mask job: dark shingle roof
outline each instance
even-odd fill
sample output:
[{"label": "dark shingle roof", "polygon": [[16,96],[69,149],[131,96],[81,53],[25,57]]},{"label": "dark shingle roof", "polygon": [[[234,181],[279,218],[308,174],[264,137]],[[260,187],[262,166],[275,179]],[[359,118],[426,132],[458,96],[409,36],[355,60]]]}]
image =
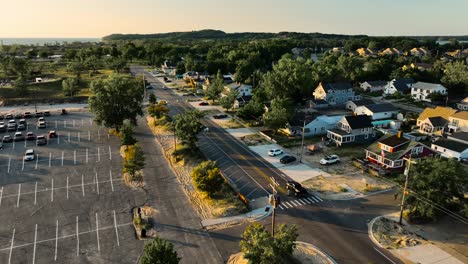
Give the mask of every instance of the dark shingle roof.
[{"label": "dark shingle roof", "polygon": [[306,122],[306,124],[308,124],[317,118],[317,117],[321,115],[316,113],[308,114],[307,114],[303,112],[298,112],[292,117],[289,123],[290,126],[298,126],[302,127],[304,124],[304,119]]},{"label": "dark shingle roof", "polygon": [[438,116],[436,117],[430,117],[428,118],[431,124],[435,127],[444,127],[448,122],[447,120],[442,117]]},{"label": "dark shingle roof", "polygon": [[415,83],[414,79],[410,78],[398,78],[400,79],[395,79],[393,83],[394,87],[399,91],[406,91],[410,89],[408,86],[409,84],[413,84]]},{"label": "dark shingle roof", "polygon": [[351,87],[353,86],[349,83],[347,82],[343,82],[331,83],[326,82],[322,83],[322,85],[326,92],[330,91],[328,90],[345,90],[353,88]]},{"label": "dark shingle roof", "polygon": [[345,118],[352,130],[353,129],[359,129],[364,128],[373,127],[371,117],[366,115],[358,115],[354,116],[345,116]]},{"label": "dark shingle roof", "polygon": [[398,110],[396,107],[389,103],[385,103],[381,104],[377,104],[367,105],[366,108],[367,108],[374,113],[388,112],[392,111],[396,111]]},{"label": "dark shingle roof", "polygon": [[387,82],[385,81],[367,81],[368,84],[372,86],[383,86],[387,84]]},{"label": "dark shingle roof", "polygon": [[375,104],[375,102],[370,99],[359,99],[361,100],[352,101],[350,101],[354,103],[354,105],[359,106],[361,106]]},{"label": "dark shingle roof", "polygon": [[462,143],[442,138],[433,143],[434,145],[438,146],[451,150],[458,152],[462,152],[468,149],[468,144]]},{"label": "dark shingle roof", "polygon": [[409,140],[403,137],[399,138],[398,135],[394,135],[379,141],[380,143],[391,147],[395,147],[403,144],[409,142]]},{"label": "dark shingle roof", "polygon": [[459,140],[468,142],[468,132],[467,132],[459,131],[461,132],[456,132],[449,136],[455,139],[458,139]]}]

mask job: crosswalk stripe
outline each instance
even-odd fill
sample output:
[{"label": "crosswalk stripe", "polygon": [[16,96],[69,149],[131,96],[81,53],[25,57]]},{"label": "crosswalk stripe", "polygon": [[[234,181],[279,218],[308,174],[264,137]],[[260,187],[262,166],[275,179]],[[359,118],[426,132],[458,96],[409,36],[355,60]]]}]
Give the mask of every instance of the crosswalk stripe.
[{"label": "crosswalk stripe", "polygon": [[311,199],[315,202],[313,203],[319,202],[314,196],[311,196],[310,199]]},{"label": "crosswalk stripe", "polygon": [[305,198],[310,201],[312,203],[316,203],[316,201],[310,197]]},{"label": "crosswalk stripe", "polygon": [[320,201],[317,197],[313,196],[312,199],[313,199],[317,202],[321,202]]},{"label": "crosswalk stripe", "polygon": [[[295,206],[293,206],[287,202],[284,202],[284,204],[286,208],[293,207]],[[287,205],[287,206],[286,207],[286,205]]]},{"label": "crosswalk stripe", "polygon": [[283,210],[284,208],[283,209],[282,205],[278,205],[279,208]]},{"label": "crosswalk stripe", "polygon": [[307,205],[301,200],[296,200],[296,202],[300,203],[302,205]]},{"label": "crosswalk stripe", "polygon": [[296,206],[300,206],[300,204],[295,201],[289,201],[292,203]]},{"label": "crosswalk stripe", "polygon": [[317,196],[313,196],[321,202],[322,201],[324,201],[322,199]]},{"label": "crosswalk stripe", "polygon": [[304,199],[301,200],[307,204],[310,204],[310,200],[309,202],[305,197]]}]

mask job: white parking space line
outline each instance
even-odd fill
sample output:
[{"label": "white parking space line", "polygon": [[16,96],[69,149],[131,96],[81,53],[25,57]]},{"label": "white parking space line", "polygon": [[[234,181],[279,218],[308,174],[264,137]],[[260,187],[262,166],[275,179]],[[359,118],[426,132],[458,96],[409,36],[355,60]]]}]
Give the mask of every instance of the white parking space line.
[{"label": "white parking space line", "polygon": [[50,152],[49,154],[49,169],[51,166],[51,156],[52,156]]},{"label": "white parking space line", "polygon": [[97,246],[98,252],[100,252],[100,248],[99,233],[99,227],[98,218],[98,214],[96,211],[96,230],[97,242]]},{"label": "white parking space line", "polygon": [[10,264],[11,262],[12,253],[13,249],[14,243],[15,229],[13,229],[13,233],[12,235],[10,249],[9,254],[9,258],[8,263]]},{"label": "white parking space line", "polygon": [[91,141],[90,136],[90,131],[88,129],[88,141]]},{"label": "white parking space line", "polygon": [[64,120],[64,128],[66,128],[67,120]]},{"label": "white parking space line", "polygon": [[18,193],[17,202],[17,206],[15,207],[19,208],[20,199],[21,191],[21,184],[18,184]]},{"label": "white parking space line", "polygon": [[37,201],[37,180],[35,183],[34,199],[34,205],[36,205]]},{"label": "white parking space line", "polygon": [[109,171],[110,176],[110,180],[111,188],[112,192],[114,192],[114,188],[112,176],[112,170]]},{"label": "white parking space line", "polygon": [[62,151],[61,161],[61,165],[63,168],[64,162],[64,151]]},{"label": "white parking space line", "polygon": [[67,175],[66,182],[66,197],[68,201],[69,198],[69,178]]},{"label": "white parking space line", "polygon": [[112,157],[111,152],[112,154],[111,150],[111,146],[109,144],[109,160],[112,160]]},{"label": "white parking space line", "polygon": [[37,233],[37,223],[35,226],[34,244],[33,249],[33,256],[32,263],[35,264],[36,249]]},{"label": "white parking space line", "polygon": [[76,151],[75,149],[73,153],[74,159],[74,165],[76,165]]},{"label": "white parking space line", "polygon": [[13,143],[13,149],[15,149],[15,145],[16,145],[14,140]]},{"label": "white parking space line", "polygon": [[75,127],[75,120],[73,118],[73,127]]},{"label": "white parking space line", "polygon": [[54,181],[52,177],[51,184],[51,202],[53,202],[54,187]]},{"label": "white parking space line", "polygon": [[56,229],[55,244],[55,248],[54,261],[58,260],[57,259],[58,239],[58,220],[56,220]]},{"label": "white parking space line", "polygon": [[36,155],[36,159],[35,168],[37,171],[38,165],[39,158],[37,153]]},{"label": "white parking space line", "polygon": [[120,246],[119,236],[118,231],[116,217],[115,209],[113,212],[114,220],[114,226],[116,235],[117,245]]},{"label": "white parking space line", "polygon": [[79,256],[79,233],[78,220],[78,216],[76,216],[76,232],[77,248],[77,256]]},{"label": "white parking space line", "polygon": [[81,138],[80,133],[79,131],[77,136],[78,138],[78,142],[81,142]]},{"label": "white parking space line", "polygon": [[24,164],[25,162],[23,157],[22,162],[22,169],[20,170],[24,171]]},{"label": "white parking space line", "polygon": [[60,136],[61,135],[57,134],[57,143],[60,144]]},{"label": "white parking space line", "polygon": [[88,148],[86,148],[86,165],[88,162]]},{"label": "white parking space line", "polygon": [[99,196],[99,186],[98,175],[96,171],[95,175],[96,187],[97,193]]},{"label": "white parking space line", "polygon": [[28,147],[27,146],[27,141],[25,139],[24,144],[24,148]]},{"label": "white parking space line", "polygon": [[55,128],[57,128],[57,120],[55,120]]},{"label": "white parking space line", "polygon": [[100,129],[99,127],[97,133],[98,131],[98,140],[100,140]]},{"label": "white parking space line", "polygon": [[8,173],[10,173],[11,161],[11,157],[9,157],[8,166]]},{"label": "white parking space line", "polygon": [[81,122],[81,127],[85,126],[84,125],[84,119],[82,117]]},{"label": "white parking space line", "polygon": [[84,175],[82,175],[82,192],[83,198],[85,196],[84,181]]},{"label": "white parking space line", "polygon": [[98,153],[97,158],[98,158],[97,162],[100,162],[100,149],[98,146],[97,151],[97,155]]},{"label": "white parking space line", "polygon": [[71,141],[70,139],[71,137],[70,132],[68,132],[68,143],[72,142]]},{"label": "white parking space line", "polygon": [[0,192],[0,207],[1,205],[3,194],[3,188],[4,188],[2,185]]}]

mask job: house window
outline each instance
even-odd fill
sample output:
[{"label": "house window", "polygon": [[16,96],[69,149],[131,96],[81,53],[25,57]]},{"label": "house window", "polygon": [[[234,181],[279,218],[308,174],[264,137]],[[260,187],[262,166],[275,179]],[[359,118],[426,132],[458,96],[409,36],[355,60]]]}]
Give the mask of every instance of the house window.
[{"label": "house window", "polygon": [[394,167],[401,167],[403,165],[403,161],[401,160],[397,160],[395,161],[394,162]]},{"label": "house window", "polygon": [[367,139],[368,139],[369,135],[370,134],[365,134],[364,138]]},{"label": "house window", "polygon": [[411,154],[418,154],[423,152],[423,147],[421,146],[417,147],[414,147],[411,152]]}]

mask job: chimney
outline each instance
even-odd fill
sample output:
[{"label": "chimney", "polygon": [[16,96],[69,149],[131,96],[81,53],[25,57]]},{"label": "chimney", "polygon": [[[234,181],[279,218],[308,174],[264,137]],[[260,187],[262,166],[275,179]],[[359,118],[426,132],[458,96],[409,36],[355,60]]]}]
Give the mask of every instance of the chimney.
[{"label": "chimney", "polygon": [[402,138],[402,131],[398,131],[398,135],[397,133],[398,138]]}]

